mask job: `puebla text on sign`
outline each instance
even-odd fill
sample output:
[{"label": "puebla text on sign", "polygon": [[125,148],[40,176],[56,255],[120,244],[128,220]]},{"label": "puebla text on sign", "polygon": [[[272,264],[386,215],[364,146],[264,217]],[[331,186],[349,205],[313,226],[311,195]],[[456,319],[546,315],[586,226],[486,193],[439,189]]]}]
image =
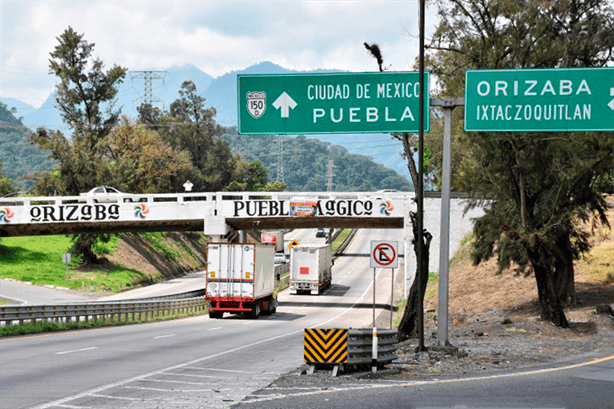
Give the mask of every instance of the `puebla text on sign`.
[{"label": "puebla text on sign", "polygon": [[[238,102],[239,132],[243,134],[295,134],[346,133],[412,132],[418,131],[419,109],[419,72],[385,72],[379,73],[290,74],[268,75],[238,75]],[[428,80],[429,74],[425,72],[425,130],[429,129]]]},{"label": "puebla text on sign", "polygon": [[614,129],[614,68],[579,68],[575,69],[483,70],[471,70],[466,72],[465,113],[465,130],[470,131],[597,131]]}]

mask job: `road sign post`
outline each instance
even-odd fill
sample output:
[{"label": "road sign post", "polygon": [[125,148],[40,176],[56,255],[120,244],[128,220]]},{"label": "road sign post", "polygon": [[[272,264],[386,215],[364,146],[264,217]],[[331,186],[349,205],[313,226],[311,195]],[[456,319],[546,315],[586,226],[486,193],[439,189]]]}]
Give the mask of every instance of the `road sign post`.
[{"label": "road sign post", "polygon": [[466,74],[465,97],[465,130],[477,132],[483,131],[540,132],[569,131],[603,131],[614,130],[614,67],[596,68],[527,69],[509,70],[468,70]]},{"label": "road sign post", "polygon": [[[238,130],[240,134],[311,134],[416,132],[419,128],[419,74],[415,72],[384,72],[378,73],[277,74],[273,75],[239,75],[237,80],[238,92]],[[429,92],[424,92],[425,131],[429,129]],[[428,91],[429,73],[424,73],[425,91]]]}]

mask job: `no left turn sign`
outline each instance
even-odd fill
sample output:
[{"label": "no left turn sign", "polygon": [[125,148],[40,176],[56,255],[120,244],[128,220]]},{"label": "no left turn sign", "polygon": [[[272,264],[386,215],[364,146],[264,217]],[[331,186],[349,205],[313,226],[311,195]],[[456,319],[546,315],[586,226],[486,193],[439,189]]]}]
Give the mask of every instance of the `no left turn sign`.
[{"label": "no left turn sign", "polygon": [[398,268],[397,245],[397,241],[371,241],[371,268]]}]

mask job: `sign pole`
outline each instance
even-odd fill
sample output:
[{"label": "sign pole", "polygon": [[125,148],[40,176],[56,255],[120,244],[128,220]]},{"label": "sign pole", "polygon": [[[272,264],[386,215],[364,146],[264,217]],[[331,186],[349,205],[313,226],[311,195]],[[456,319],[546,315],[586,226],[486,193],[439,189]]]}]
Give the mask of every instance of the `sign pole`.
[{"label": "sign pole", "polygon": [[392,329],[393,315],[394,295],[394,267],[392,270],[391,289],[391,293],[390,312],[390,329]]},{"label": "sign pole", "polygon": [[444,107],[444,133],[442,167],[442,186],[441,209],[440,240],[439,281],[439,296],[437,321],[438,325],[438,336],[437,338],[438,346],[446,346],[448,343],[448,309],[449,275],[449,234],[450,212],[450,188],[451,166],[451,130],[452,112],[455,107]]},{"label": "sign pole", "polygon": [[437,335],[437,340],[438,346],[449,346],[448,335],[448,311],[449,289],[449,253],[450,197],[451,163],[451,153],[452,113],[455,107],[464,105],[463,99],[459,98],[447,98],[443,99],[432,99],[431,105],[442,107],[444,111],[444,133],[442,163],[442,184],[441,207],[440,240],[439,275],[438,281],[439,285],[438,300],[437,325],[438,330]]},{"label": "sign pole", "polygon": [[375,332],[375,312],[376,294],[376,290],[375,286],[376,282],[376,268],[373,268],[373,327]]}]

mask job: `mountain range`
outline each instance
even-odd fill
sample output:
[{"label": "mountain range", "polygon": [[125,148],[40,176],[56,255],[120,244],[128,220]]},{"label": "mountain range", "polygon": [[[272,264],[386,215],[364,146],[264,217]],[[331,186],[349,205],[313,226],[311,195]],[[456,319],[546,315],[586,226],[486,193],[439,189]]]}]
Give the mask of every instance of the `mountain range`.
[{"label": "mountain range", "polygon": [[[237,126],[237,74],[280,74],[296,72],[269,62],[263,62],[239,71],[234,71],[216,78],[205,73],[195,66],[190,64],[178,67],[173,67],[165,71],[129,71],[123,83],[119,86],[116,106],[121,107],[123,114],[133,118],[138,117],[137,108],[143,103],[147,88],[153,105],[165,110],[179,97],[178,92],[184,81],[191,80],[196,86],[197,92],[206,99],[206,106],[216,108],[216,120],[220,125],[228,127]],[[386,134],[320,134],[307,137],[343,146],[351,153],[370,156],[377,162],[410,179],[406,161],[400,156],[403,145]],[[42,126],[62,131],[66,136],[70,133],[63,122],[52,94],[43,105],[38,109],[15,98],[4,98],[0,100],[10,108],[16,107],[18,117],[22,117],[22,123],[30,129],[35,129]],[[314,70],[307,73],[340,72],[332,70]],[[146,75],[151,79],[148,83],[144,80]]]}]

